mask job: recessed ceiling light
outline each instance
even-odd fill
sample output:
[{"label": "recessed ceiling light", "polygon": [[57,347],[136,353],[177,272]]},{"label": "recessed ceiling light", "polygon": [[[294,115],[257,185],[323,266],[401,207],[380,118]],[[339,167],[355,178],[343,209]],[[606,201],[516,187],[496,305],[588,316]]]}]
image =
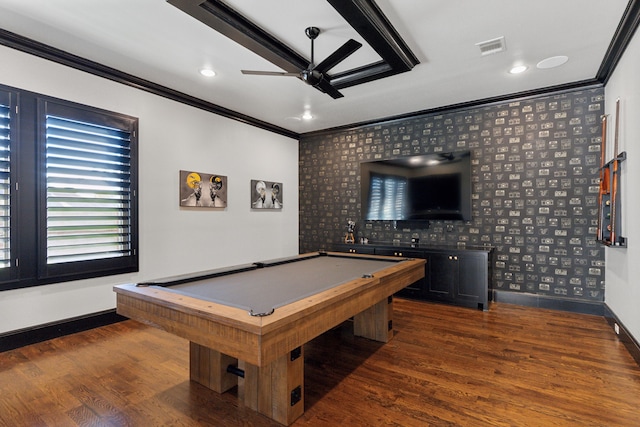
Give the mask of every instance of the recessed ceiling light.
[{"label": "recessed ceiling light", "polygon": [[215,71],[211,69],[205,68],[201,69],[200,70],[200,74],[206,77],[212,77],[216,75]]},{"label": "recessed ceiling light", "polygon": [[556,56],[547,58],[541,61],[537,64],[537,68],[542,69],[547,69],[556,67],[560,66],[564,64],[568,61],[568,57],[563,55],[561,56]]},{"label": "recessed ceiling light", "polygon": [[519,65],[511,68],[509,71],[510,74],[518,74],[523,72],[527,70],[528,67],[523,65]]}]

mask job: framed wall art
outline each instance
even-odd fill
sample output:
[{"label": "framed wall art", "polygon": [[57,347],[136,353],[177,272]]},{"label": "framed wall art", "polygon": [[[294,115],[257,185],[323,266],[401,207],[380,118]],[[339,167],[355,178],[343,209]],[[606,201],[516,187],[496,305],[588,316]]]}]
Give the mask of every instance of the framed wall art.
[{"label": "framed wall art", "polygon": [[227,177],[222,175],[180,170],[180,206],[189,207],[220,208],[227,208]]},{"label": "framed wall art", "polygon": [[283,184],[278,182],[274,182],[262,180],[251,180],[251,209],[281,209],[283,205]]}]

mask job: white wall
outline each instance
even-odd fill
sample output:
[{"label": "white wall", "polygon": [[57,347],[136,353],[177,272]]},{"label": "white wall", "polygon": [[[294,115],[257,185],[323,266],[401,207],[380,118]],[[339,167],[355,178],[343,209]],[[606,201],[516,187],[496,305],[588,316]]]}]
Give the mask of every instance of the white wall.
[{"label": "white wall", "polygon": [[[114,285],[298,254],[298,141],[294,140],[97,77],[4,47],[0,46],[0,84],[28,90],[134,116],[139,118],[139,178],[140,273],[0,292],[0,333],[11,331],[115,308]],[[228,176],[228,207],[221,211],[179,207],[178,182],[180,169]],[[250,179],[283,182],[283,209],[279,211],[251,211]],[[212,81],[211,91],[222,82]]]},{"label": "white wall", "polygon": [[636,33],[605,88],[605,109],[609,117],[608,150],[607,161],[613,157],[615,110],[616,99],[620,97],[620,116],[619,139],[620,151],[626,151],[629,158],[621,164],[622,237],[628,237],[628,248],[607,248],[605,256],[605,301],[627,330],[635,337],[636,341],[640,341],[640,257],[640,193],[638,189],[640,178],[640,82],[640,31]]}]

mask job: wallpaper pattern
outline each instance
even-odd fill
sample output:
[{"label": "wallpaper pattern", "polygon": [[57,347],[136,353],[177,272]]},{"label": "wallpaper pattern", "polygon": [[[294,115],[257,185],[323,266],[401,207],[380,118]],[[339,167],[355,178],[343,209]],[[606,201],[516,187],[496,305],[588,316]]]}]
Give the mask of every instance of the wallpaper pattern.
[{"label": "wallpaper pattern", "polygon": [[[493,284],[495,290],[530,293],[589,301],[604,301],[604,249],[595,242],[599,180],[601,126],[600,116],[604,113],[604,89],[591,88],[424,116],[306,136],[301,139],[299,169],[300,189],[300,252],[326,249],[343,240],[348,220],[356,221],[356,241],[365,236],[372,243],[408,245],[412,238],[420,238],[420,245],[494,246],[496,250]],[[359,163],[364,161],[470,149],[472,157],[472,198],[473,218],[470,222],[456,221],[433,221],[425,229],[395,228],[392,221],[362,221],[359,188]]]}]

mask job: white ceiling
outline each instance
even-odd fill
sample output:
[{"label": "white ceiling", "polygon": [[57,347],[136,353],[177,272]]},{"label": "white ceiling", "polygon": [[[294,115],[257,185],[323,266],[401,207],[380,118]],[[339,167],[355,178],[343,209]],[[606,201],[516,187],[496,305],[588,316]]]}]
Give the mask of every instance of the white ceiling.
[{"label": "white ceiling", "polygon": [[[163,0],[0,0],[0,28],[40,42],[294,132],[302,133],[554,86],[594,79],[628,3],[624,0],[378,0],[378,5],[421,63],[411,71],[341,90],[343,97],[335,100],[295,78],[242,75],[240,69],[283,71]],[[315,58],[318,63],[350,38],[360,41],[363,47],[333,69],[333,73],[377,62],[381,59],[325,0],[229,0],[225,2],[309,60],[311,43],[304,33],[307,26],[318,26],[322,32],[315,42]],[[476,43],[505,36],[507,51],[482,57]],[[544,58],[567,55],[569,61],[556,69],[537,69],[536,64]],[[197,71],[204,66],[212,67],[218,75],[213,78],[204,78]],[[529,66],[528,71],[518,75],[508,74],[510,67],[517,64]],[[315,117],[310,122],[300,119],[306,109]]]}]

